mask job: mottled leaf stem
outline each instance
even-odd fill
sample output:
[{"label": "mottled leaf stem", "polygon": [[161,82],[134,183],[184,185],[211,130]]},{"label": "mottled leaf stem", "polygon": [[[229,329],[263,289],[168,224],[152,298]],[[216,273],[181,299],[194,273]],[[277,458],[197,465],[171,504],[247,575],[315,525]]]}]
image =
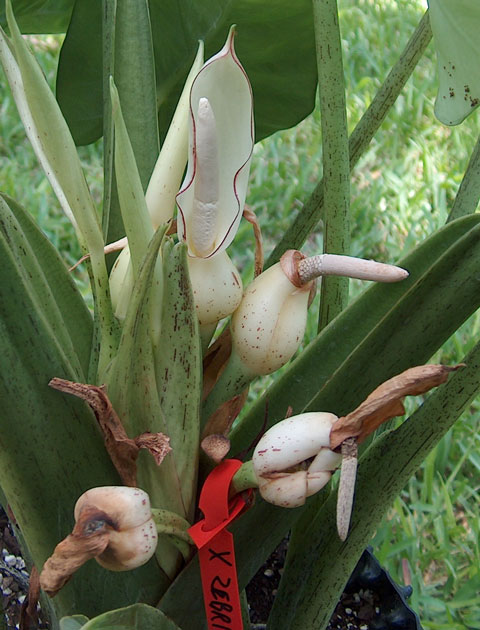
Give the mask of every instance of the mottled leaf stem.
[{"label": "mottled leaf stem", "polygon": [[[325,203],[324,218],[324,234],[323,249],[325,253],[343,254],[348,255],[350,250],[350,172],[344,77],[337,4],[337,0],[313,0],[314,25],[315,33],[321,117],[323,158],[323,187]],[[326,326],[331,320],[345,308],[348,302],[348,279],[343,277],[330,277],[322,279],[319,321],[319,330]]]},{"label": "mottled leaf stem", "polygon": [[[432,35],[427,11],[424,15],[397,62],[393,67],[367,110],[352,133],[349,140],[350,170],[353,168],[368,146],[417,64],[429,43]],[[323,180],[321,180],[308,198],[302,211],[292,223],[281,240],[274,249],[265,266],[267,268],[277,262],[285,251],[289,249],[299,249],[321,218],[324,206]]]},{"label": "mottled leaf stem", "polygon": [[472,152],[469,162],[449,215],[447,221],[448,222],[475,212],[479,202],[480,196],[480,136]]}]

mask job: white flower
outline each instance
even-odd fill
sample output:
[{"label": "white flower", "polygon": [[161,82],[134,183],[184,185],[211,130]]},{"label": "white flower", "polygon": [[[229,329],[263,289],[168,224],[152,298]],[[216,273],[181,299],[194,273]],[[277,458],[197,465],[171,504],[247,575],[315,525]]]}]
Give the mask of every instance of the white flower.
[{"label": "white flower", "polygon": [[341,463],[341,455],[329,449],[331,427],[338,418],[334,414],[325,412],[310,412],[291,417],[276,424],[263,435],[256,447],[252,458],[254,470],[258,481],[260,494],[268,502],[283,507],[297,507],[303,505],[307,497],[313,495],[327,484],[333,472]]}]

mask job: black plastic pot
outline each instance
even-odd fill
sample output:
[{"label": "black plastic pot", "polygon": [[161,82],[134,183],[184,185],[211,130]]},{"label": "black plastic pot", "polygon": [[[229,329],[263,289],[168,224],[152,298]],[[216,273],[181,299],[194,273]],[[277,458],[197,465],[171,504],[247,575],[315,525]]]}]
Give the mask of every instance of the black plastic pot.
[{"label": "black plastic pot", "polygon": [[422,630],[418,616],[408,605],[406,600],[412,593],[412,586],[402,587],[396,584],[387,571],[383,569],[368,547],[363,553],[345,588],[344,594],[354,597],[360,592],[368,591],[374,595],[376,614],[370,619],[368,624],[369,630]]}]

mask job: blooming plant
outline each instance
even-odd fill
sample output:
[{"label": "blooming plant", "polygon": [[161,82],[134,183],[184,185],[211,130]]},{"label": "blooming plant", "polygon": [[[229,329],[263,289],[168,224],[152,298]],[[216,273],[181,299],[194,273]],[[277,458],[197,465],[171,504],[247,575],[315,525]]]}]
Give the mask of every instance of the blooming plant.
[{"label": "blooming plant", "polygon": [[[291,541],[283,577],[269,621],[269,628],[324,628],[348,578],[384,513],[421,462],[478,392],[478,343],[459,367],[422,365],[480,304],[477,275],[471,271],[480,260],[477,171],[478,150],[473,155],[447,225],[393,265],[349,256],[349,175],[432,38],[428,11],[349,140],[346,125],[342,59],[336,2],[321,0],[278,3],[274,9],[259,1],[250,14],[224,6],[220,16],[200,2],[191,3],[188,16],[145,0],[113,1],[77,3],[58,18],[67,33],[59,66],[57,102],[17,25],[14,5],[6,1],[7,33],[0,30],[0,59],[29,139],[63,209],[75,227],[89,272],[94,305],[92,315],[59,255],[23,208],[7,195],[0,195],[2,276],[0,284],[0,472],[2,499],[10,506],[32,566],[38,570],[43,606],[53,628],[147,628],[197,630],[206,626],[198,557],[190,527],[201,519],[198,494],[225,459],[239,459],[225,495],[242,507],[230,528],[234,536],[239,588],[243,588],[289,530]],[[259,224],[245,205],[255,140],[300,122],[312,109],[318,79],[323,133],[323,178],[264,265]],[[431,15],[439,61],[456,53],[457,81],[469,86],[469,112],[477,106],[477,76],[459,38],[438,36],[458,20],[480,21],[478,4],[432,0]],[[75,144],[91,142],[103,134],[105,155],[104,194],[101,221],[80,165]],[[255,225],[256,273],[248,283],[227,253],[243,217]],[[373,439],[379,424],[403,413],[402,398],[438,387],[409,420]],[[465,102],[445,99],[445,79],[442,75],[436,110],[441,120],[451,125],[466,117]],[[322,278],[318,335],[305,341],[307,314],[318,278]],[[325,251],[308,258],[299,250],[322,218]],[[287,366],[262,395],[245,405],[249,383]],[[348,277],[373,282],[356,301],[348,303]],[[36,624],[34,577],[23,624]],[[244,36],[248,43],[237,57],[234,26],[226,30],[237,21],[239,50]],[[92,38],[91,63],[77,68]],[[246,510],[244,492],[256,489],[257,499]],[[44,31],[49,18],[40,10],[37,16]],[[281,33],[269,27],[274,15]]]}]

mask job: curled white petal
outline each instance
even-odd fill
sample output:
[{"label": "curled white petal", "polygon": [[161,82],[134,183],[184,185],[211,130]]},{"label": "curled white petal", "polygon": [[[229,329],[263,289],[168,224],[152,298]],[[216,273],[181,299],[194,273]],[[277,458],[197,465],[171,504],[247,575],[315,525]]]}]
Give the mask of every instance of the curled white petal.
[{"label": "curled white petal", "polygon": [[298,472],[284,474],[282,473],[274,473],[266,477],[259,477],[259,491],[264,500],[274,505],[291,508],[300,506],[304,504],[307,496],[307,471],[296,471]]},{"label": "curled white petal", "polygon": [[252,460],[255,472],[259,476],[274,472],[281,472],[317,455],[321,449],[329,446],[331,425],[338,419],[334,414],[326,412],[309,412],[283,420],[272,427],[262,436],[255,449]]},{"label": "curled white petal", "polygon": [[330,480],[332,473],[328,471],[315,472],[311,472],[309,468],[307,475],[307,484],[306,497],[311,496],[315,494],[321,490]]},{"label": "curled white petal", "polygon": [[265,500],[275,505],[286,507],[296,507],[304,504],[306,498],[321,490],[330,480],[332,473],[341,462],[341,456],[329,450],[331,427],[338,418],[334,414],[326,412],[309,412],[283,420],[272,427],[263,435],[256,447],[252,459],[254,471],[258,481],[260,493]]},{"label": "curled white petal", "polygon": [[[225,249],[233,240],[239,224],[245,201],[250,164],[253,148],[253,102],[250,84],[244,70],[235,54],[233,43],[234,32],[231,28],[226,44],[219,53],[206,62],[193,82],[190,97],[189,157],[186,176],[177,197],[179,237],[187,241],[190,255],[211,256]],[[198,225],[192,223],[193,214],[198,208],[194,208],[194,199],[199,200],[198,190],[209,186],[195,180],[205,172],[200,162],[202,152],[201,117],[207,99],[215,124],[218,173],[209,176],[218,182],[218,192],[215,196],[215,233],[207,246],[197,253],[193,240],[193,233],[198,231]]]},{"label": "curled white petal", "polygon": [[158,536],[156,526],[152,517],[137,527],[121,531],[112,530],[110,533],[108,546],[102,554],[96,558],[97,562],[105,568],[114,571],[121,571],[130,570],[143,565],[152,557],[155,552],[158,540]]},{"label": "curled white petal", "polygon": [[313,474],[314,472],[331,471],[336,470],[340,465],[342,461],[342,455],[333,451],[328,448],[322,448],[315,457],[308,469],[309,473]]},{"label": "curled white petal", "polygon": [[151,517],[151,510],[149,497],[147,493],[141,489],[123,486],[105,486],[93,488],[82,494],[75,505],[74,514],[76,520],[85,505],[93,506],[106,513],[117,524],[119,529],[128,529],[142,524]]},{"label": "curled white petal", "polygon": [[121,320],[125,318],[128,305],[130,301],[134,283],[134,277],[129,248],[127,244],[119,254],[111,270],[109,278],[110,289],[112,304],[114,311],[116,317]]}]

